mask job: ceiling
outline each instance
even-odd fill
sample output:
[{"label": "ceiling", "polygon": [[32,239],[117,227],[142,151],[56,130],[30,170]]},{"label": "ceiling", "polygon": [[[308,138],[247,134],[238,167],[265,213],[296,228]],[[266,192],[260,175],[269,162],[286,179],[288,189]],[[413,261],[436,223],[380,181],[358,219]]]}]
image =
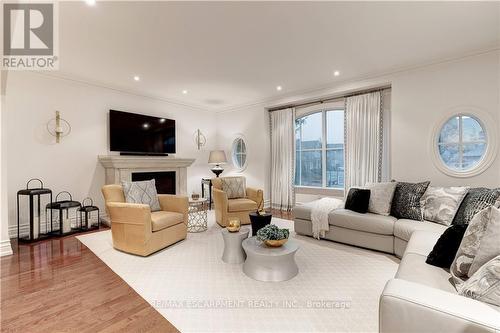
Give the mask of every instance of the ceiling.
[{"label": "ceiling", "polygon": [[[364,77],[498,46],[500,37],[500,3],[490,2],[412,2],[388,2],[382,3],[368,2],[224,2],[98,2],[92,7],[83,2],[62,2],[59,7],[60,71],[58,75],[216,111],[250,103],[276,98],[292,93],[332,85],[338,82]],[[333,75],[334,69],[340,71],[338,78]],[[280,92],[276,90],[277,85],[284,87]],[[139,82],[132,79],[136,75],[140,77]]]}]

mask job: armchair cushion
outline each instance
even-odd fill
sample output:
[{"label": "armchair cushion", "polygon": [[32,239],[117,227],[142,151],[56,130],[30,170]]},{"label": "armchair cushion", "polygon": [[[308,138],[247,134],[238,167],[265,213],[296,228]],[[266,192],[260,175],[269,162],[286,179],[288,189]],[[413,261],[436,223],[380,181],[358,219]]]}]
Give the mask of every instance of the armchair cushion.
[{"label": "armchair cushion", "polygon": [[239,198],[237,199],[232,199],[228,200],[228,211],[231,212],[237,212],[244,211],[257,210],[257,204],[255,201],[245,198]]},{"label": "armchair cushion", "polygon": [[154,179],[147,181],[140,181],[132,182],[124,181],[122,182],[123,190],[125,196],[126,202],[130,203],[134,203],[147,204],[151,207],[151,211],[161,211]]},{"label": "armchair cushion", "polygon": [[151,212],[152,232],[158,231],[171,226],[184,222],[184,215],[180,213],[165,211],[159,211],[155,212]]},{"label": "armchair cushion", "polygon": [[228,199],[242,198],[246,198],[246,182],[245,177],[221,177],[222,186],[222,190],[227,194]]}]

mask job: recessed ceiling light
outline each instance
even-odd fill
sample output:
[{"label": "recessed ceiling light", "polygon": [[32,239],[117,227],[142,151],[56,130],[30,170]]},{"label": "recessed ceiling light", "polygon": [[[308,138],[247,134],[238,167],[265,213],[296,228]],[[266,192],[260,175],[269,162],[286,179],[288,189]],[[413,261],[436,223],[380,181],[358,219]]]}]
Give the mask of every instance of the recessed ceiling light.
[{"label": "recessed ceiling light", "polygon": [[149,123],[145,123],[141,126],[143,126],[143,128],[147,129],[151,126],[150,125]]},{"label": "recessed ceiling light", "polygon": [[276,89],[277,91],[281,91],[282,90],[282,86],[277,86]]},{"label": "recessed ceiling light", "polygon": [[84,1],[88,4],[86,5],[93,6],[96,4],[96,0],[86,0]]},{"label": "recessed ceiling light", "polygon": [[135,75],[133,79],[136,81],[140,81],[140,77],[136,75],[136,77]]},{"label": "recessed ceiling light", "polygon": [[340,74],[341,73],[337,70],[335,70],[333,74],[335,75],[333,76],[339,76]]},{"label": "recessed ceiling light", "polygon": [[188,92],[187,90],[183,90],[182,93],[186,95]]}]

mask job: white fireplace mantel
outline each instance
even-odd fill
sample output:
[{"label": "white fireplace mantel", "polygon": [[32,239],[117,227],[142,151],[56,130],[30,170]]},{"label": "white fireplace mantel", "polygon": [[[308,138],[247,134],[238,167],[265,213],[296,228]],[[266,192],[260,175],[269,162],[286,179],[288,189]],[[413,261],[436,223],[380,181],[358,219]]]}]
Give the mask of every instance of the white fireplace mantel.
[{"label": "white fireplace mantel", "polygon": [[99,155],[98,159],[105,169],[105,184],[117,184],[123,181],[132,181],[132,173],[150,172],[176,171],[176,193],[186,195],[187,193],[187,169],[196,159],[155,156],[132,156],[110,155]]}]

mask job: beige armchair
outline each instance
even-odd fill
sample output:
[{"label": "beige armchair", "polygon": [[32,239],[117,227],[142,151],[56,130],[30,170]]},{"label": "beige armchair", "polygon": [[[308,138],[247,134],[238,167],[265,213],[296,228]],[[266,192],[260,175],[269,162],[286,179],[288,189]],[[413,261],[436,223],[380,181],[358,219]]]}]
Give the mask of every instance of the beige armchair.
[{"label": "beige armchair", "polygon": [[222,227],[226,227],[230,218],[239,218],[242,224],[250,224],[249,213],[257,210],[263,207],[263,190],[246,187],[246,198],[229,199],[226,193],[222,189],[222,179],[227,177],[212,178],[212,186],[215,214],[217,223]]},{"label": "beige armchair", "polygon": [[106,204],[106,208],[111,221],[111,226],[113,245],[116,249],[126,252],[142,256],[147,256],[168,246],[186,238],[187,234],[188,208],[188,198],[184,196],[158,194],[161,211],[151,212],[150,206],[145,204],[126,203],[122,186],[114,184],[103,186],[102,191]]}]

